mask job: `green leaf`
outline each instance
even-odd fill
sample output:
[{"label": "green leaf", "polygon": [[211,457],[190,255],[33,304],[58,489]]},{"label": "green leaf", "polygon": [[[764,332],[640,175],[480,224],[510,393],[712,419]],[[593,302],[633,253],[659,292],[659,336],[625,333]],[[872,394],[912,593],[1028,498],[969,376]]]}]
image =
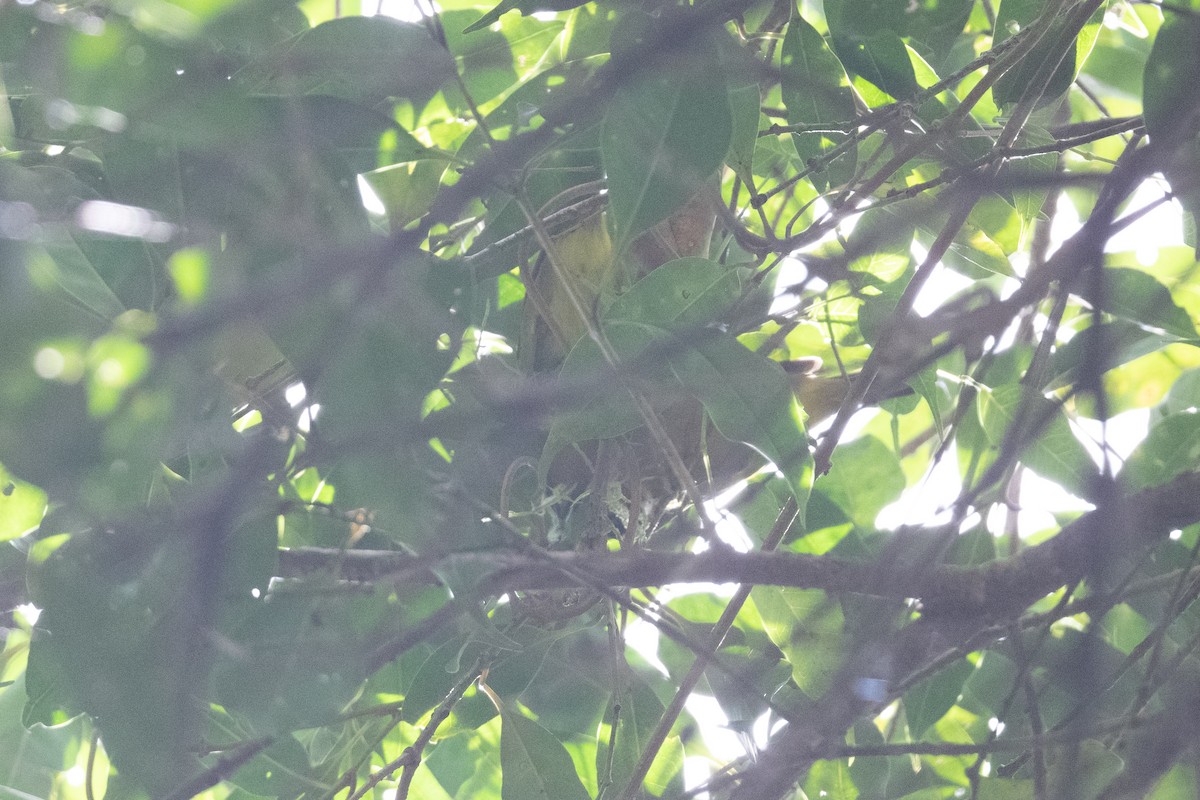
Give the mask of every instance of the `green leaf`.
[{"label": "green leaf", "polygon": [[763,622],[763,628],[791,665],[793,680],[811,698],[820,697],[829,687],[835,673],[842,664],[846,642],[842,609],[839,603],[820,590],[807,590],[762,586],[756,586],[751,593],[751,599]]},{"label": "green leaf", "polygon": [[803,412],[793,396],[788,380],[777,364],[746,349],[732,337],[721,336],[670,360],[671,370],[681,384],[699,398],[717,430],[728,439],[748,444],[774,463],[788,480],[789,486],[801,510],[801,523],[814,477],[812,458],[803,422]]},{"label": "green leaf", "polygon": [[365,173],[361,177],[375,193],[383,205],[391,230],[398,231],[427,213],[435,200],[442,176],[448,167],[443,159],[424,159],[405,163],[398,163]]},{"label": "green leaf", "polygon": [[974,671],[974,666],[963,658],[921,682],[906,692],[903,698],[905,713],[912,736],[920,739],[929,728],[946,714],[956,703],[966,681]]},{"label": "green leaf", "polygon": [[858,525],[864,528],[873,528],[878,514],[885,506],[897,499],[905,487],[905,480],[896,454],[874,436],[864,436],[838,448],[829,473],[821,481],[821,491],[833,501]]},{"label": "green leaf", "polygon": [[1165,402],[1165,411],[1170,414],[1200,407],[1200,369],[1191,369],[1180,374],[1173,384]]},{"label": "green leaf", "polygon": [[1196,340],[1200,337],[1188,312],[1176,304],[1171,291],[1150,274],[1141,270],[1108,266],[1103,272],[1103,297],[1096,297],[1084,281],[1084,297],[1091,302],[1099,304],[1102,310],[1136,323],[1149,329],[1158,329],[1181,339]]},{"label": "green leaf", "polygon": [[[647,683],[637,675],[631,675],[627,683],[623,682],[606,710],[604,723],[600,727],[597,739],[596,769],[601,785],[608,785],[619,788],[626,784],[648,743],[664,711],[663,704]],[[609,747],[614,710],[617,714],[615,740],[615,746],[611,758],[611,773],[607,770],[609,763]]]},{"label": "green leaf", "polygon": [[1153,332],[1148,330],[1136,321],[1120,319],[1091,326],[1079,332],[1054,354],[1051,373],[1054,377],[1046,387],[1052,389],[1076,383],[1080,380],[1081,371],[1087,369],[1094,370],[1098,364],[1109,370],[1146,355],[1160,351],[1165,347],[1179,341],[1176,337]]},{"label": "green leaf", "polygon": [[464,667],[464,652],[470,643],[470,638],[454,637],[432,652],[415,674],[405,694],[401,719],[414,725],[429,711],[440,704],[460,678]]},{"label": "green leaf", "polygon": [[806,794],[832,800],[858,800],[860,793],[845,761],[832,761],[822,760],[814,764],[808,775],[804,786]]},{"label": "green leaf", "polygon": [[82,717],[69,724],[52,727],[38,725],[27,727],[22,724],[22,707],[25,703],[26,687],[25,675],[20,675],[10,684],[0,689],[0,752],[0,772],[3,776],[0,786],[14,792],[13,797],[27,797],[38,798],[54,796],[57,775],[72,765],[70,754],[84,734]]},{"label": "green leaf", "polygon": [[1120,474],[1129,491],[1135,491],[1164,485],[1183,473],[1194,471],[1200,462],[1200,414],[1193,410],[1169,415],[1157,421],[1150,429],[1146,437],[1130,455]]},{"label": "green leaf", "polygon": [[[278,737],[272,745],[239,768],[229,779],[230,783],[248,792],[265,797],[300,797],[307,791],[332,791],[334,787],[323,784],[318,778],[309,762],[307,753],[293,735],[283,735]],[[224,732],[232,739],[237,736],[237,727],[232,727]]]},{"label": "green leaf", "polygon": [[356,695],[365,677],[366,661],[372,649],[371,635],[384,616],[395,611],[384,598],[371,596],[314,598],[295,594],[273,594],[269,601],[227,602],[220,635],[232,650],[216,658],[212,671],[215,701],[232,714],[255,722],[255,729],[263,733],[298,729],[324,724],[336,717]]},{"label": "green leaf", "polygon": [[[789,125],[818,126],[831,123],[845,123],[854,119],[856,112],[853,92],[841,63],[820,34],[799,15],[794,14],[781,49],[781,91]],[[802,162],[807,164],[851,140],[847,132],[793,133],[793,141]],[[822,186],[843,184],[853,176],[856,163],[856,146],[851,144],[850,149],[818,172],[817,182]]]},{"label": "green leaf", "polygon": [[21,536],[36,528],[40,524],[47,509],[47,495],[43,490],[12,475],[0,463],[0,542],[7,541]]},{"label": "green leaf", "polygon": [[47,282],[55,284],[78,305],[100,319],[111,321],[126,310],[124,305],[101,276],[78,244],[71,240],[47,241],[41,254],[35,250],[31,255],[30,269],[34,280],[45,286]]},{"label": "green leaf", "polygon": [[[718,319],[733,306],[739,296],[745,275],[743,271],[700,258],[685,258],[669,262],[653,271],[612,302],[600,321],[609,345],[621,364],[633,360],[653,342],[658,341],[671,346],[668,340],[673,330],[704,325]],[[617,388],[601,392],[590,402],[557,416],[553,422],[539,468],[543,481],[554,457],[566,446],[572,443],[618,436],[640,427],[644,421],[626,390]],[[560,373],[565,378],[586,379],[609,367],[596,342],[585,336],[568,354]],[[663,375],[651,376],[661,380]]]},{"label": "green leaf", "polygon": [[906,7],[889,0],[829,0],[826,4],[826,18],[829,24],[829,35],[834,51],[845,67],[899,100],[908,100],[918,93],[917,78],[908,55],[908,51],[900,37]]},{"label": "green leaf", "polygon": [[664,331],[719,322],[738,300],[748,277],[746,270],[697,257],[675,259],[662,265],[644,277],[628,291],[615,299],[604,315],[603,321],[619,321],[645,325],[655,325]]},{"label": "green leaf", "polygon": [[[1057,483],[1076,496],[1086,499],[1092,497],[1094,479],[1098,472],[1097,467],[1071,429],[1064,413],[1056,403],[1037,394],[1030,394],[1020,385],[1005,385],[980,395],[980,414],[983,427],[993,444],[999,445],[1006,436],[1015,434],[1023,444],[1021,459],[1024,464],[1042,476]],[[1022,414],[1020,428],[1013,431],[1018,415]]]},{"label": "green leaf", "polygon": [[616,235],[615,252],[623,252],[636,236],[667,217],[694,194],[709,180],[726,156],[732,137],[733,124],[728,93],[722,73],[716,38],[703,35],[690,42],[685,52],[675,54],[621,87],[608,108],[602,128],[601,144]]},{"label": "green leaf", "polygon": [[1200,53],[1194,45],[1200,36],[1200,21],[1194,15],[1167,11],[1163,25],[1158,30],[1143,73],[1143,115],[1150,138],[1174,135],[1182,124],[1194,126],[1195,120],[1179,112],[1186,109],[1195,109],[1200,102]]},{"label": "green leaf", "polygon": [[1024,800],[1034,795],[1034,783],[1032,779],[1014,779],[986,777],[980,780],[979,785],[978,800]]},{"label": "green leaf", "polygon": [[499,4],[465,29],[463,33],[471,33],[487,27],[498,21],[501,16],[512,10],[519,10],[523,16],[540,12],[569,10],[585,4],[588,0],[503,0]]},{"label": "green leaf", "polygon": [[[709,328],[699,337],[689,330],[718,319],[738,298],[744,272],[695,257],[672,261],[654,271],[613,302],[602,320],[602,329],[621,364],[633,360],[653,342],[663,343],[674,386],[682,386],[702,403],[718,430],[728,439],[747,443],[773,461],[786,474],[793,492],[804,509],[812,479],[811,459],[800,413],[783,371],[775,364],[746,350],[730,336]],[[594,401],[555,418],[538,468],[543,482],[556,455],[570,443],[620,435],[640,427],[644,420],[626,390],[601,392]],[[607,366],[596,344],[583,338],[568,355],[562,370],[562,376],[584,378]],[[676,329],[686,331],[695,344],[670,339]],[[650,376],[661,381],[668,373]]]},{"label": "green leaf", "polygon": [[390,97],[424,102],[447,80],[454,75],[455,64],[451,55],[430,36],[424,27],[385,16],[360,17],[352,16],[328,21],[303,34],[278,64],[271,65],[271,74],[263,89],[271,93],[291,94],[323,94],[372,104]]},{"label": "green leaf", "polygon": [[907,34],[912,45],[940,71],[945,62],[950,60],[952,47],[966,26],[974,5],[970,0],[920,0],[906,9]]},{"label": "green leaf", "polygon": [[500,756],[503,773],[502,800],[591,800],[579,778],[569,755],[559,740],[532,720],[520,714],[505,710],[502,714]]},{"label": "green leaf", "polygon": [[[998,108],[1018,101],[1028,88],[1041,76],[1037,88],[1042,102],[1053,100],[1066,92],[1074,79],[1076,64],[1076,43],[1074,38],[1064,42],[1063,19],[1061,15],[1055,19],[1043,22],[1047,32],[1025,57],[1008,70],[993,84],[992,93]],[[1024,27],[1034,22],[1049,4],[1043,0],[1003,0],[996,14],[996,43],[1002,42]],[[1056,64],[1052,72],[1046,71]]]},{"label": "green leaf", "polygon": [[761,98],[759,85],[751,84],[730,89],[729,96],[732,119],[732,128],[729,161],[730,166],[747,186],[753,183],[753,165],[754,153],[758,138]]}]

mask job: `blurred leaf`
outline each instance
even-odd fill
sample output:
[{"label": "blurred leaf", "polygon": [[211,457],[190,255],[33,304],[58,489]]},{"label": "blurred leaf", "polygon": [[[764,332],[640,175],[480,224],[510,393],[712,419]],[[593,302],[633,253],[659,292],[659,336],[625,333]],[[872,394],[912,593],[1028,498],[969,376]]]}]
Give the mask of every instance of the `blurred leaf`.
[{"label": "blurred leaf", "polygon": [[204,607],[189,595],[189,554],[181,538],[123,532],[119,534],[78,536],[41,565],[39,578],[47,604],[40,617],[31,649],[26,683],[29,694],[24,723],[54,724],[84,711],[100,719],[105,748],[116,767],[130,780],[156,794],[165,794],[197,769],[197,760],[189,748],[199,734],[200,708],[194,700],[179,701],[178,687],[204,677],[204,662],[194,620],[186,625],[172,618],[182,613],[191,621]]},{"label": "blurred leaf", "polygon": [[[656,341],[670,348],[672,331],[705,325],[718,319],[736,302],[744,276],[740,271],[701,258],[684,258],[667,263],[652,272],[614,300],[601,321],[609,344],[621,363],[627,363]],[[642,426],[643,420],[627,391],[619,389],[600,393],[590,401],[555,417],[539,468],[544,479],[554,457],[566,446],[572,443],[620,435]],[[608,367],[597,344],[584,336],[568,354],[560,373],[565,378],[584,378]],[[652,376],[661,381],[666,375]]]},{"label": "blurred leaf", "polygon": [[270,64],[263,90],[281,94],[323,94],[372,104],[390,97],[425,102],[453,73],[454,65],[452,56],[434,41],[423,27],[384,16],[352,17],[328,21],[303,34],[278,62]]},{"label": "blurred leaf", "polygon": [[[1153,47],[1146,62],[1143,78],[1143,110],[1147,132],[1152,138],[1175,140],[1179,147],[1165,172],[1174,192],[1196,225],[1200,223],[1200,140],[1186,135],[1195,128],[1195,109],[1200,106],[1200,53],[1194,45],[1200,37],[1200,20],[1189,14],[1168,13],[1155,38]],[[1180,125],[1188,126],[1181,130]]]},{"label": "blurred leaf", "polygon": [[810,771],[805,782],[805,793],[833,800],[858,800],[860,793],[854,782],[847,765],[841,761],[818,761]]},{"label": "blurred leaf", "polygon": [[1158,351],[1170,344],[1178,341],[1176,337],[1150,331],[1136,321],[1128,320],[1116,320],[1089,327],[1077,333],[1070,341],[1058,348],[1054,356],[1052,373],[1055,377],[1046,386],[1051,389],[1079,382],[1082,370],[1089,369],[1093,370],[1100,366],[1111,369]]},{"label": "blurred leaf", "polygon": [[1094,478],[1098,473],[1098,469],[1069,426],[1066,416],[1054,401],[1026,392],[1022,386],[999,386],[991,392],[980,394],[980,416],[984,428],[993,444],[998,445],[1007,437],[1014,437],[1021,446],[1021,460],[1038,474],[1059,484],[1076,496],[1087,499],[1093,495]]},{"label": "blurred leaf", "polygon": [[12,475],[0,464],[0,542],[7,541],[21,536],[36,528],[40,523],[47,509],[47,496],[43,490]]},{"label": "blurred leaf", "polygon": [[[794,14],[783,42],[781,54],[781,90],[789,124],[818,127],[824,124],[849,122],[855,115],[854,95],[841,63],[820,34],[799,15]],[[851,148],[818,172],[820,184],[840,186],[853,176],[856,164],[855,145],[846,133],[822,132],[818,133],[795,133],[792,138],[802,163],[806,164],[849,142]]]},{"label": "blurred leaf", "polygon": [[760,90],[756,83],[731,89],[729,95],[732,120],[732,130],[729,157],[729,164],[746,184],[752,183],[754,153],[758,137],[760,113]]},{"label": "blurred leaf", "polygon": [[519,713],[504,711],[502,715],[501,758],[503,773],[502,800],[587,800],[588,796],[562,743],[537,723]]},{"label": "blurred leaf", "polygon": [[415,725],[424,715],[442,702],[461,677],[464,668],[469,667],[470,663],[464,664],[464,659],[474,657],[464,654],[470,642],[460,637],[456,637],[443,644],[431,653],[414,676],[405,694],[402,715],[402,720]]},{"label": "blurred leaf", "polygon": [[[1042,102],[1053,100],[1066,91],[1074,79],[1076,63],[1076,43],[1074,39],[1065,43],[1062,29],[1064,16],[1043,20],[1045,35],[1021,60],[1002,75],[992,87],[996,105],[1002,107],[1017,102],[1029,88],[1036,89]],[[1002,42],[1035,21],[1050,5],[1042,0],[1003,0],[996,14],[996,42]]]},{"label": "blurred leaf", "polygon": [[844,621],[841,606],[822,591],[758,586],[751,591],[751,598],[771,639],[784,654],[791,667],[793,680],[811,699],[823,696],[845,655]]},{"label": "blurred leaf", "polygon": [[241,767],[228,779],[231,784],[255,795],[266,797],[299,797],[305,792],[323,788],[331,791],[332,787],[323,786],[310,765],[305,750],[292,735],[282,735],[273,744]]},{"label": "blurred leaf", "polygon": [[399,231],[428,212],[436,197],[442,175],[446,170],[446,163],[441,160],[424,159],[405,163],[400,163],[364,173],[362,177],[375,193],[382,203],[392,230]]},{"label": "blurred leaf", "polygon": [[671,360],[671,370],[679,381],[699,398],[718,431],[728,439],[749,444],[773,462],[784,475],[803,515],[814,476],[811,455],[803,422],[803,413],[795,399],[785,375],[775,363],[748,351],[733,339],[721,337]]},{"label": "blurred leaf", "polygon": [[900,35],[906,28],[906,8],[886,0],[828,0],[825,10],[833,49],[847,70],[857,74],[898,100],[911,99],[918,89],[913,66]]},{"label": "blurred leaf", "polygon": [[1133,491],[1165,485],[1183,473],[1193,471],[1200,462],[1200,414],[1193,410],[1168,415],[1153,424],[1146,437],[1130,455],[1121,471],[1123,482]]},{"label": "blurred leaf", "polygon": [[[623,787],[628,781],[664,711],[663,704],[643,679],[632,674],[627,682],[611,700],[597,738],[596,768],[600,783],[614,787]],[[610,774],[606,769],[610,759],[609,745],[614,712],[616,715],[615,749],[611,756],[612,769]]]},{"label": "blurred leaf", "polygon": [[499,4],[465,29],[464,33],[471,33],[487,27],[498,21],[503,15],[512,10],[519,10],[522,15],[526,15],[548,11],[565,11],[585,4],[586,0],[502,0]]},{"label": "blurred leaf", "polygon": [[833,501],[858,525],[865,528],[874,528],[876,515],[887,505],[897,499],[905,487],[905,480],[896,455],[874,436],[864,436],[839,448],[829,473],[821,482],[822,492]]},{"label": "blurred leaf", "polygon": [[974,667],[967,660],[959,660],[947,668],[928,678],[907,691],[904,696],[905,715],[912,735],[916,738],[921,738],[925,732],[955,705],[966,680],[974,672]]},{"label": "blurred leaf", "polygon": [[1182,339],[1196,340],[1200,337],[1189,314],[1175,302],[1171,292],[1150,274],[1140,270],[1112,267],[1104,270],[1103,299],[1087,296],[1092,302],[1097,302],[1103,310],[1137,323],[1149,329],[1158,329]]},{"label": "blurred leaf", "polygon": [[[616,235],[615,252],[623,252],[636,236],[670,215],[702,186],[722,163],[729,148],[733,129],[728,93],[724,81],[713,78],[722,74],[715,36],[701,36],[620,89],[609,106],[602,129],[602,148]],[[643,32],[639,28],[633,35],[632,46]]]},{"label": "blurred leaf", "polygon": [[4,777],[0,783],[16,797],[49,797],[53,795],[57,775],[72,766],[71,752],[84,734],[84,721],[79,717],[70,724],[51,727],[36,725],[27,728],[22,723],[22,707],[25,703],[26,688],[24,674],[0,690],[0,772]]}]

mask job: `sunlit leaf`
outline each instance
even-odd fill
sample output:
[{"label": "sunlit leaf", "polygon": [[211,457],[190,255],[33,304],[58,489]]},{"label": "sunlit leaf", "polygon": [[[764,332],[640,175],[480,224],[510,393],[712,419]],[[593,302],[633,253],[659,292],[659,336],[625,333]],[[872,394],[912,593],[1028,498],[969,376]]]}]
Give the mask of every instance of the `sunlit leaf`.
[{"label": "sunlit leaf", "polygon": [[1168,415],[1155,423],[1145,438],[1130,456],[1120,473],[1129,486],[1136,488],[1149,488],[1163,485],[1182,473],[1193,470],[1200,461],[1200,413],[1192,411]]},{"label": "sunlit leaf", "polygon": [[844,649],[846,643],[842,610],[839,604],[823,592],[816,590],[802,590],[760,586],[752,591],[751,598],[763,621],[765,631],[784,654],[791,666],[793,680],[809,697],[820,697],[828,687],[845,654]]},{"label": "sunlit leaf", "polygon": [[588,795],[577,775],[568,755],[561,742],[534,721],[518,713],[506,711],[502,714],[501,759],[504,777],[502,795],[503,800],[586,800]]}]

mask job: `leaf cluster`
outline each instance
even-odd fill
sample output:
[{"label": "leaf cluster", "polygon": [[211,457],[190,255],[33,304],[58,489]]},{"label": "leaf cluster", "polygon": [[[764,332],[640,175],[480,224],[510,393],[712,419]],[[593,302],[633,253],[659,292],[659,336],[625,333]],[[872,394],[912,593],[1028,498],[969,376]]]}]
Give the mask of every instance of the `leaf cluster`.
[{"label": "leaf cluster", "polygon": [[55,3],[0,4],[0,613],[0,789],[23,798],[259,798],[725,798],[1196,798],[1200,547],[1200,241],[1200,4],[1083,0],[735,0],[415,2],[412,22],[379,15],[357,0],[137,0]]}]

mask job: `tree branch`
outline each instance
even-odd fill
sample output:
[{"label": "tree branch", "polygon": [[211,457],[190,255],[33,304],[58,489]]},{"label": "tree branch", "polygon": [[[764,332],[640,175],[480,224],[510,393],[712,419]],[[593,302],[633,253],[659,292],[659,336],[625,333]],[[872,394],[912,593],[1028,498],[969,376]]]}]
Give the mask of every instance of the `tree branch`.
[{"label": "tree branch", "polygon": [[[1106,546],[1128,549],[1153,543],[1174,530],[1200,521],[1200,506],[1194,500],[1200,492],[1200,472],[1183,474],[1166,485],[1119,498],[1065,526],[1057,536],[1014,557],[972,567],[918,564],[910,568],[898,567],[893,559],[883,563],[787,553],[748,553],[710,552],[699,554],[634,550],[621,553],[555,552],[536,559],[522,553],[489,551],[425,557],[390,551],[363,551],[309,548],[280,551],[280,576],[296,578],[315,571],[337,569],[342,578],[359,581],[394,580],[410,584],[436,582],[432,567],[492,565],[496,568],[480,582],[480,594],[500,595],[513,590],[556,589],[580,585],[569,573],[586,573],[599,586],[630,588],[701,582],[770,585],[857,593],[896,599],[920,598],[926,615],[943,618],[998,617],[1014,614],[1039,598],[1088,574],[1097,536],[1115,527],[1122,540]],[[896,536],[924,542],[925,531],[907,529]],[[1112,527],[1101,523],[1118,508],[1124,523]]]}]

